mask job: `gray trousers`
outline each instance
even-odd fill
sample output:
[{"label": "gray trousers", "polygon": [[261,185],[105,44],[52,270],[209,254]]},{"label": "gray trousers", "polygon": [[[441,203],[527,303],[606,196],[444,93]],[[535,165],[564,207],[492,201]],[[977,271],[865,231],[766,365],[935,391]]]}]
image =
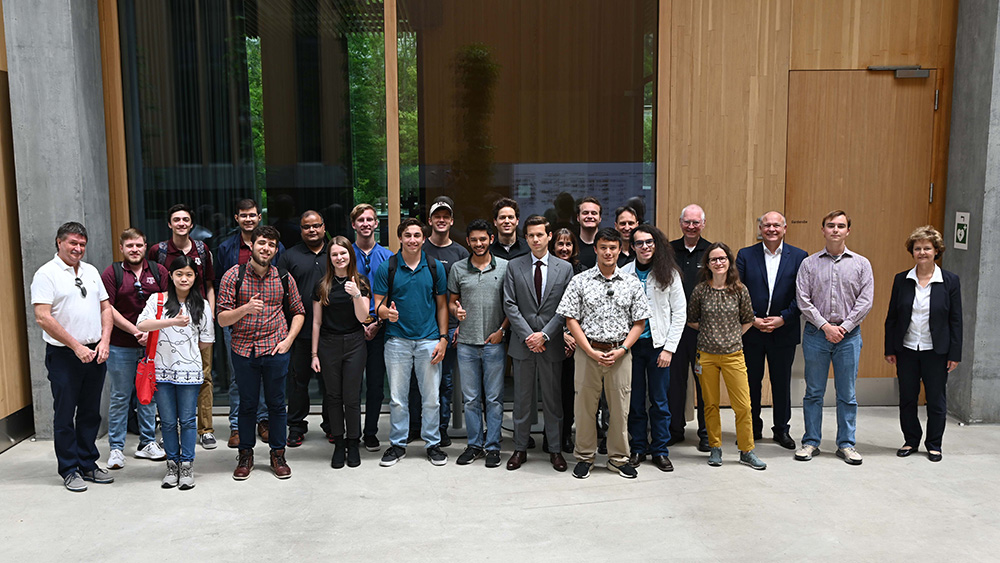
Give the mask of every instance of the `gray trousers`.
[{"label": "gray trousers", "polygon": [[554,362],[548,361],[533,354],[531,359],[523,360],[513,359],[514,398],[513,411],[514,449],[518,451],[527,451],[532,415],[537,408],[533,393],[537,383],[540,388],[542,398],[544,421],[544,430],[551,453],[559,452],[561,444],[562,414],[561,383],[561,361]]}]

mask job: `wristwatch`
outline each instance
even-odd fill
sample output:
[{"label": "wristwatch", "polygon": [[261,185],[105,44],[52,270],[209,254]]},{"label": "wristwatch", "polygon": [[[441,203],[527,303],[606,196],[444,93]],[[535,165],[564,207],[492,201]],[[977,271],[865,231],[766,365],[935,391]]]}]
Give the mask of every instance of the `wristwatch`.
[{"label": "wristwatch", "polygon": [[446,334],[439,334],[439,339],[448,339],[448,335]]},{"label": "wristwatch", "polygon": [[620,345],[615,349],[620,349],[627,353],[630,350],[623,344],[621,345]]}]

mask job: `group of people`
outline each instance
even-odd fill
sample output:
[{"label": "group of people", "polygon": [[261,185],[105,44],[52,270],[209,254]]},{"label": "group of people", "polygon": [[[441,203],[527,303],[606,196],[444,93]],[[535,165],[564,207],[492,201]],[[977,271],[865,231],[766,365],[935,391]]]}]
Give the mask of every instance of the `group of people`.
[{"label": "group of people", "polygon": [[[350,214],[356,240],[327,236],[322,214],[308,210],[300,216],[301,242],[286,251],[274,226],[261,225],[260,207],[251,199],[239,201],[234,218],[240,230],[212,252],[190,234],[196,219],[190,207],[176,204],[166,215],[172,238],[151,246],[136,227],[120,233],[122,260],[101,273],[82,260],[89,237],[81,223],[66,223],[56,232],[56,256],[35,273],[30,296],[46,345],[46,365],[54,399],[54,440],[59,473],[71,492],[114,480],[109,471],[124,467],[125,432],[139,362],[148,356],[154,361],[156,385],[152,403],[138,406],[139,443],[134,456],[167,462],[162,487],[193,488],[195,447],[217,447],[212,420],[212,361],[216,322],[221,326],[231,375],[229,447],[239,450],[233,479],[244,480],[252,474],[257,436],[270,445],[269,467],[278,479],[291,477],[285,449],[301,445],[308,430],[309,384],[316,375],[323,398],[321,429],[333,447],[332,468],[360,466],[362,449],[381,452],[378,423],[388,378],[390,432],[379,465],[392,466],[405,457],[409,443],[422,440],[430,463],[446,465],[454,368],[457,364],[468,439],[456,464],[500,467],[505,376],[509,357],[513,382],[513,449],[505,468],[515,471],[527,462],[540,394],[544,430],[542,448],[556,472],[569,469],[563,453],[574,454],[573,477],[588,478],[598,454],[607,455],[607,468],[630,480],[644,461],[670,472],[669,447],[683,441],[686,420],[697,411],[698,447],[711,467],[723,464],[719,379],[724,382],[736,421],[739,462],[757,470],[767,468],[754,447],[763,437],[761,394],[766,360],[773,398],[771,438],[804,462],[820,454],[823,400],[832,363],[837,403],[836,455],[853,466],[863,463],[855,442],[856,382],[862,339],[860,325],[871,309],[874,287],[871,262],[846,247],[852,223],[846,211],[832,211],[821,220],[825,249],[811,255],[785,242],[786,218],[772,210],[758,219],[761,242],[737,251],[702,238],[707,216],[699,205],[687,205],[680,214],[681,238],[671,241],[631,206],[614,211],[614,228],[600,228],[604,208],[590,196],[577,202],[577,230],[554,228],[544,216],[532,215],[521,224],[518,202],[507,197],[494,202],[492,222],[477,218],[466,225],[466,247],[451,239],[455,204],[444,195],[430,204],[428,226],[413,217],[398,224],[399,253],[377,244],[378,220],[374,207],[359,203]],[[946,415],[946,378],[960,360],[963,340],[959,279],[934,263],[945,249],[940,233],[927,225],[912,232],[905,245],[916,266],[895,276],[886,323],[885,356],[898,369],[903,458],[917,451],[923,433],[916,413],[921,381],[927,394],[927,457],[939,462]],[[792,363],[800,340],[805,361],[804,434],[798,447],[790,434]],[[101,418],[100,397],[106,372],[111,384],[108,469],[100,467],[96,438]],[[161,422],[162,448],[155,439],[156,412]]]}]

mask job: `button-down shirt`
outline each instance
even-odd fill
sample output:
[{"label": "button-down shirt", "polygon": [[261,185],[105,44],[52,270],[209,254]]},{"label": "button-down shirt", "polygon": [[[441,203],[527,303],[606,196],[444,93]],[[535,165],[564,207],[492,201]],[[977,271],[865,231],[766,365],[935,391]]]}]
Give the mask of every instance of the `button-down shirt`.
[{"label": "button-down shirt", "polygon": [[462,344],[483,346],[488,336],[499,329],[506,317],[503,307],[503,284],[508,264],[506,260],[491,256],[491,261],[483,271],[471,263],[471,257],[454,264],[448,275],[448,289],[451,294],[459,295],[458,299],[467,314],[466,319],[460,322],[460,328],[457,341]]},{"label": "button-down shirt", "polygon": [[766,245],[762,245],[768,285],[768,303],[766,312],[771,311],[771,301],[782,254],[783,246],[783,242],[781,242],[774,253],[769,250]]},{"label": "button-down shirt", "polygon": [[926,287],[920,286],[915,267],[908,273],[907,278],[913,280],[915,285],[915,293],[912,308],[910,325],[903,339],[903,346],[915,351],[933,350],[933,343],[929,324],[930,318],[930,300],[932,285],[936,283],[943,283],[943,277],[939,268],[935,263],[933,275]]},{"label": "button-down shirt", "polygon": [[584,333],[591,340],[602,342],[620,342],[624,340],[635,322],[647,319],[652,315],[642,284],[634,275],[624,275],[617,266],[610,278],[605,278],[598,266],[571,278],[556,312],[566,318],[573,318],[579,322]]},{"label": "button-down shirt", "polygon": [[[107,291],[96,268],[82,261],[78,265],[78,270],[67,264],[56,254],[53,259],[45,264],[36,271],[31,284],[31,304],[50,304],[52,317],[75,339],[83,345],[95,344],[100,341],[102,335],[101,314],[101,302],[108,299]],[[43,341],[54,346],[65,347],[62,343],[43,331]],[[75,284],[78,277],[87,291],[86,298]]]},{"label": "button-down shirt", "polygon": [[[142,270],[137,278],[129,267],[123,265],[123,279],[120,287],[115,286],[114,266],[109,266],[101,275],[102,281],[109,297],[109,302],[125,319],[134,324],[138,323],[138,317],[145,307],[149,296],[159,292],[167,291],[167,271],[161,264],[144,260]],[[111,334],[110,343],[113,346],[133,348],[144,348],[133,335],[115,326]],[[152,268],[157,268],[160,282],[158,284],[151,271]],[[135,285],[136,281],[140,281],[141,293],[136,289]]]},{"label": "button-down shirt", "polygon": [[811,255],[802,261],[796,280],[796,295],[798,304],[804,319],[819,328],[828,323],[841,326],[849,332],[859,325],[871,310],[874,291],[874,282],[871,264],[866,258],[845,248],[845,252],[838,257],[831,256],[825,249]]},{"label": "button-down shirt", "polygon": [[[264,304],[263,311],[258,314],[248,314],[232,325],[231,343],[233,352],[245,357],[258,357],[270,354],[277,344],[288,336],[288,322],[284,316],[283,307],[284,288],[276,267],[272,265],[263,278],[259,277],[251,265],[247,265],[239,296],[235,294],[235,287],[239,274],[239,266],[233,266],[223,275],[218,296],[217,307],[220,312],[233,310],[245,304],[257,293]],[[288,276],[291,315],[304,315],[305,311],[294,278]]]}]

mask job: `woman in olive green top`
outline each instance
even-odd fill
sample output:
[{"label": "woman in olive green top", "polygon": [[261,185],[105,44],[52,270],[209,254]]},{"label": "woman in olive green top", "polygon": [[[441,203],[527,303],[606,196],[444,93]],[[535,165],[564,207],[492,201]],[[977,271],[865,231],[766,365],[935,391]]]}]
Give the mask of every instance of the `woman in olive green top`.
[{"label": "woman in olive green top", "polygon": [[697,342],[698,362],[696,369],[700,374],[705,420],[710,448],[709,466],[721,466],[722,462],[719,376],[724,380],[736,418],[737,440],[740,451],[740,463],[758,470],[766,469],[766,464],[755,455],[747,372],[742,349],[742,335],[751,325],[754,317],[749,292],[740,281],[732,253],[727,245],[718,242],[711,245],[704,254],[700,273],[701,281],[693,290],[688,302],[688,325],[699,331]]}]

